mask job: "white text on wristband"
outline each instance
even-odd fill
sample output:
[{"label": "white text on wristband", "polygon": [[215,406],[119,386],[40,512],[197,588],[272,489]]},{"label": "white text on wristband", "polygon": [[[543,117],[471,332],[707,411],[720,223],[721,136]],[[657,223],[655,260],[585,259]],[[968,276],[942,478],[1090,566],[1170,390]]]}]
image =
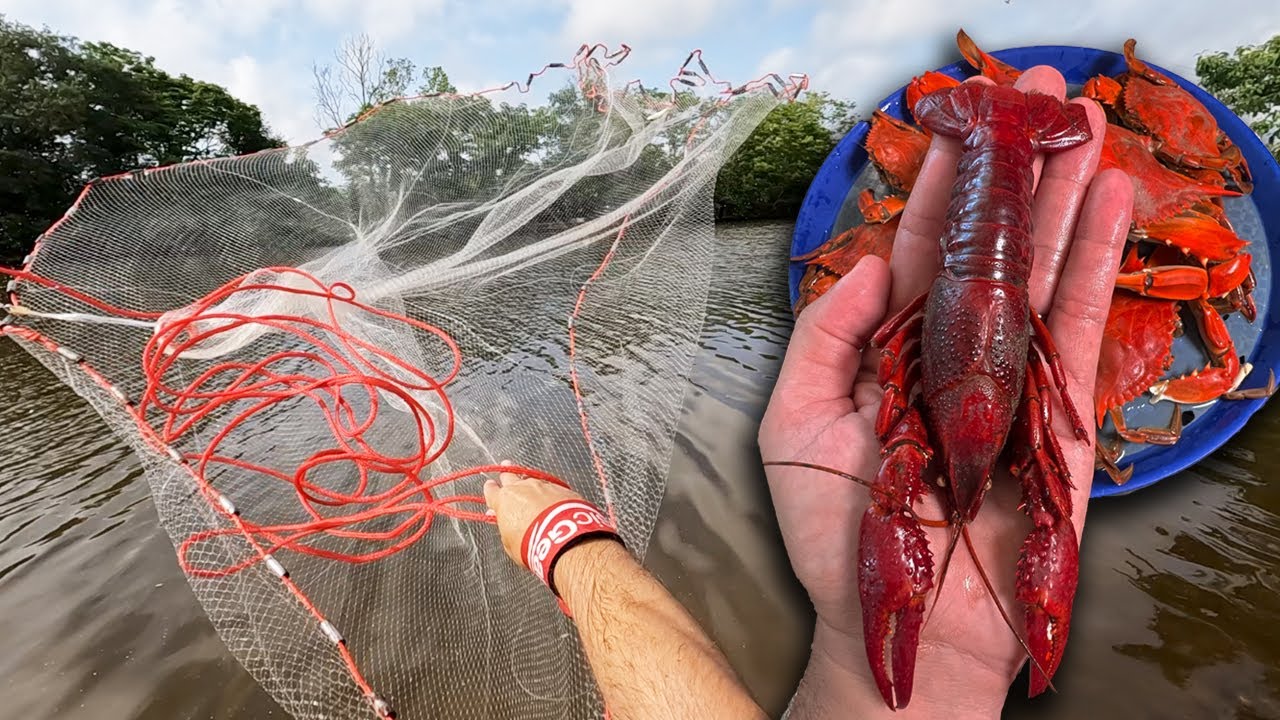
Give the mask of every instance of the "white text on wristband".
[{"label": "white text on wristband", "polygon": [[597,508],[581,500],[566,500],[554,504],[543,511],[528,528],[522,543],[522,555],[528,568],[545,584],[555,591],[552,579],[552,571],[558,555],[581,538],[594,535],[616,535],[616,530]]}]

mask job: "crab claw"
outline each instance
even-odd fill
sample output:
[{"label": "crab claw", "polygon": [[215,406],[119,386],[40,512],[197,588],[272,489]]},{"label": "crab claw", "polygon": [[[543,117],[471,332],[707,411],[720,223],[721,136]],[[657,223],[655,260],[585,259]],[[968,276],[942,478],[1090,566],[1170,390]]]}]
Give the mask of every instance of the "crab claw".
[{"label": "crab claw", "polygon": [[1118,103],[1123,89],[1119,82],[1107,76],[1101,75],[1093,77],[1086,81],[1082,89],[1082,95],[1106,105],[1114,106]]},{"label": "crab claw", "polygon": [[1022,547],[1017,576],[1017,598],[1026,605],[1025,617],[1028,645],[1033,659],[1029,696],[1034,697],[1049,687],[1050,680],[1061,663],[1069,634],[1072,607],[1078,579],[1078,546],[1075,531],[1069,519],[1064,518],[1051,525],[1037,527],[1029,534]]},{"label": "crab claw", "polygon": [[1174,246],[1202,261],[1225,262],[1233,260],[1248,244],[1230,229],[1224,227],[1211,216],[1191,210],[1175,216],[1146,224],[1135,231],[1135,235]]},{"label": "crab claw", "polygon": [[1209,297],[1222,297],[1244,284],[1249,278],[1251,274],[1251,255],[1243,253],[1225,262],[1210,268],[1208,272],[1208,288],[1207,293]]},{"label": "crab claw", "polygon": [[865,223],[886,223],[901,214],[905,209],[906,199],[896,195],[888,195],[884,199],[877,201],[870,189],[866,189],[859,195],[858,204],[859,210]]},{"label": "crab claw", "polygon": [[1240,385],[1252,370],[1252,365],[1248,363],[1241,364],[1238,357],[1233,354],[1227,354],[1224,358],[1224,367],[1209,366],[1178,378],[1160,381],[1151,386],[1152,403],[1164,400],[1191,405],[1199,405],[1235,392]]},{"label": "crab claw", "polygon": [[1192,405],[1208,402],[1236,390],[1253,368],[1249,363],[1241,363],[1228,329],[1223,319],[1207,301],[1199,300],[1190,306],[1202,339],[1211,357],[1211,365],[1181,377],[1157,382],[1149,390],[1153,397],[1152,402],[1165,400]]},{"label": "crab claw", "polygon": [[[909,506],[924,493],[923,474],[930,461],[923,422],[918,411],[910,408],[885,442],[884,459],[876,480],[873,501],[862,518],[859,537],[858,585],[862,606],[865,647],[875,683],[887,705],[899,709],[906,707],[912,695],[916,653],[923,621],[927,595],[933,584],[933,562],[926,535]],[[892,679],[886,662],[892,666]]]}]

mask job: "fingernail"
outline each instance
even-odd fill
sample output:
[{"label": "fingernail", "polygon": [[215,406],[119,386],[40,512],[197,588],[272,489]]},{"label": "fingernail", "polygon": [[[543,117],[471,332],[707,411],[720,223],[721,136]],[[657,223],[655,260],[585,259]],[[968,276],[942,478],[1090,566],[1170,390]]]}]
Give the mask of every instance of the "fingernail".
[{"label": "fingernail", "polygon": [[512,461],[504,459],[504,460],[500,461],[498,465],[505,466],[509,466],[513,464]]},{"label": "fingernail", "polygon": [[496,511],[492,509],[487,509],[484,514],[488,517],[496,517]]}]

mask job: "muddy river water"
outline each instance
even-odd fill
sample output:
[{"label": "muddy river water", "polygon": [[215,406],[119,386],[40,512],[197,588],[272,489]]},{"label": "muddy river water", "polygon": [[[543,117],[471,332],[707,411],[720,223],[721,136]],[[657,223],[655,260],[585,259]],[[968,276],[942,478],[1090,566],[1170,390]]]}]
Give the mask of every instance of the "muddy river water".
[{"label": "muddy river water", "polygon": [[[85,404],[14,344],[0,341],[0,435],[5,445],[0,465],[0,720],[35,718],[132,720],[285,718],[284,714],[227,652],[195,600],[176,563],[172,546],[158,523],[138,461]],[[1280,407],[1272,403],[1227,445],[1191,470],[1129,496],[1095,501],[1090,510],[1081,559],[1081,582],[1066,661],[1055,679],[1060,694],[1027,702],[1025,677],[1014,685],[1005,718],[1280,718],[1280,482],[1274,482],[1280,455]],[[723,225],[716,278],[665,499],[646,562],[713,635],[764,707],[775,717],[781,713],[804,667],[812,622],[811,609],[789,570],[772,514],[755,444],[756,429],[792,328],[782,267],[792,228],[786,223]]]}]

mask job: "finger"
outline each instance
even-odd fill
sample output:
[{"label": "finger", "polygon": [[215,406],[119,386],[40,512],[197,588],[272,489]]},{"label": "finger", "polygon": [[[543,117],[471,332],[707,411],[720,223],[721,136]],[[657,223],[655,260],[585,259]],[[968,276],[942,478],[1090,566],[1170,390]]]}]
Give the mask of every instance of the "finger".
[{"label": "finger", "polygon": [[[1065,99],[1066,87],[1065,80],[1059,71],[1049,66],[1033,66],[1024,72],[1015,82],[1014,87],[1025,93],[1036,92],[1054,97],[1060,100]],[[1037,187],[1041,177],[1045,159],[1043,153],[1037,153],[1033,160],[1033,188]]]},{"label": "finger", "polygon": [[[935,134],[903,212],[891,255],[892,288],[888,312],[895,313],[929,288],[940,268],[941,258],[940,241],[955,180],[962,147],[958,139],[939,136]],[[965,81],[992,84],[986,77],[978,76]]]},{"label": "finger", "polygon": [[1075,98],[1071,102],[1085,107],[1093,137],[1086,144],[1047,157],[1032,209],[1034,257],[1034,264],[1030,288],[1031,301],[1037,312],[1046,313],[1056,290],[1066,255],[1079,218],[1086,192],[1098,166],[1106,124],[1105,113],[1099,104],[1087,98]]},{"label": "finger", "polygon": [[1131,222],[1133,191],[1130,179],[1120,170],[1108,170],[1095,177],[1084,201],[1080,222],[1065,263],[1062,276],[1047,322],[1052,338],[1063,343],[1069,343],[1069,351],[1060,353],[1061,364],[1070,382],[1071,397],[1077,408],[1090,408],[1103,330],[1108,314],[1121,255]]},{"label": "finger", "polygon": [[498,512],[501,494],[501,488],[497,481],[490,479],[483,484],[483,494],[485,502],[488,507],[495,515]]},{"label": "finger", "polygon": [[861,362],[861,353],[884,316],[889,286],[889,270],[884,261],[876,256],[867,256],[818,300],[802,312],[795,326],[774,391],[775,396],[805,404],[849,397]]}]

